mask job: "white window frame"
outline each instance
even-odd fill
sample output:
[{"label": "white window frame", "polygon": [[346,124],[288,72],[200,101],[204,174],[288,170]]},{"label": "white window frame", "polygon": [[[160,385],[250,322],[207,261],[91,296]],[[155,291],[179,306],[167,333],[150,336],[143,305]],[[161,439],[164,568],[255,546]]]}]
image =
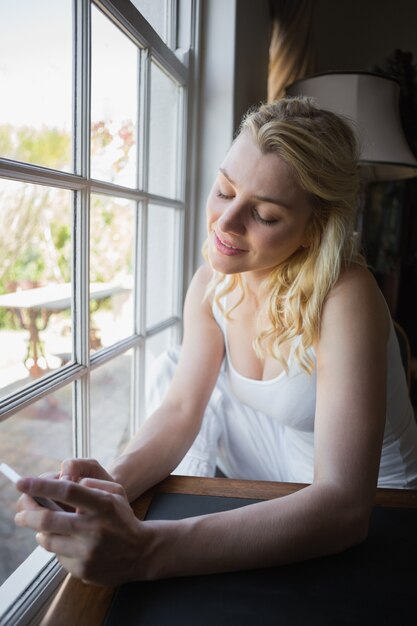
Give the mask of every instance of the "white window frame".
[{"label": "white window frame", "polygon": [[[83,330],[74,334],[74,361],[10,395],[0,398],[0,421],[11,418],[18,411],[66,385],[73,383],[73,439],[75,456],[88,456],[90,451],[90,404],[89,381],[91,371],[131,349],[134,353],[132,380],[133,393],[130,429],[131,433],[137,430],[144,413],[144,386],[145,350],[147,339],[167,329],[172,329],[176,341],[180,341],[182,329],[182,307],[185,291],[194,269],[195,190],[191,169],[196,149],[196,104],[199,44],[200,0],[166,0],[168,29],[165,39],[176,52],[170,49],[128,0],[73,0],[75,24],[75,89],[77,101],[75,125],[77,152],[75,156],[75,173],[66,173],[35,165],[0,158],[0,177],[23,182],[53,186],[73,191],[75,198],[75,222],[73,282],[73,327]],[[92,5],[96,6],[121,28],[141,49],[139,122],[138,131],[141,136],[139,162],[142,166],[137,190],[90,178],[90,46]],[[89,199],[91,193],[124,197],[138,203],[137,230],[141,245],[136,246],[135,276],[136,288],[134,334],[91,355],[89,345]],[[177,179],[176,200],[147,192],[147,158],[150,96],[149,81],[152,59],[179,84],[182,92],[178,133],[185,139],[177,158],[179,172]],[[177,252],[178,276],[174,315],[153,327],[148,327],[146,320],[146,253],[147,209],[149,203],[169,207],[178,213],[180,235]],[[28,624],[65,574],[55,557],[38,547],[0,588],[0,625]],[[176,39],[177,22],[175,16],[191,20],[190,49],[185,49]]]}]

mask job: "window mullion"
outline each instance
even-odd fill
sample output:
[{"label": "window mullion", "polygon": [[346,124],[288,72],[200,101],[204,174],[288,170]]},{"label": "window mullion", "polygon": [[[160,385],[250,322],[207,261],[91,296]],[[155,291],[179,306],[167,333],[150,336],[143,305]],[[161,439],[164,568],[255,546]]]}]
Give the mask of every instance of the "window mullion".
[{"label": "window mullion", "polygon": [[[185,146],[186,132],[190,125],[189,97],[194,98],[194,92],[188,92],[189,68],[174,55],[180,27],[184,17],[177,9],[182,7],[178,0],[165,0],[167,46],[129,0],[73,0],[73,168],[70,172],[51,169],[46,166],[0,158],[0,176],[7,179],[70,190],[73,194],[71,279],[72,343],[73,361],[0,400],[0,414],[6,419],[37,400],[67,386],[73,387],[73,432],[75,456],[83,457],[91,455],[90,414],[90,371],[100,372],[100,368],[131,351],[134,355],[132,373],[132,405],[130,427],[131,433],[135,432],[145,416],[146,340],[151,339],[148,357],[155,357],[168,336],[177,337],[181,327],[183,287],[188,281],[187,269],[193,256],[188,253],[194,221],[188,214],[190,202],[189,186],[190,156],[190,144],[198,133],[190,133]],[[91,179],[90,163],[91,121],[91,75],[98,67],[91,68],[91,12],[94,5],[103,10],[106,16],[138,46],[138,98],[139,102],[137,132],[138,167],[136,186],[131,188],[110,181]],[[90,208],[92,193],[128,199],[136,203],[134,267],[134,332],[92,354],[90,349]],[[151,97],[151,71],[152,59],[178,87],[176,182],[175,194],[164,190],[164,185],[149,192]],[[147,303],[148,237],[150,211],[154,205],[166,208],[170,218],[169,230],[162,228],[162,236],[174,237],[175,254],[171,254],[171,245],[169,241],[169,261],[175,265],[174,308],[166,311],[167,318],[152,320],[146,309],[152,308],[152,298]],[[31,603],[40,590],[38,577],[30,590],[16,592],[19,623],[28,623],[33,618]],[[37,559],[27,563],[28,572],[45,578],[45,597],[53,587],[56,565],[44,569]],[[157,124],[169,106],[154,107],[152,123]],[[172,210],[177,214],[173,233],[171,227]],[[186,0],[193,7],[198,6],[198,0]],[[158,154],[159,144],[152,153],[153,158]],[[190,66],[197,72],[191,55]],[[163,136],[160,150],[166,149]]]},{"label": "window mullion", "polygon": [[[143,337],[146,333],[146,283],[148,202],[146,198],[138,203],[138,209],[136,226],[135,283],[135,333]],[[149,176],[149,136],[150,102],[151,58],[148,49],[142,49],[140,56],[139,109],[139,116],[138,131],[141,138],[138,142],[139,150],[138,160],[139,166],[139,188],[147,193]],[[131,430],[135,432],[144,418],[145,404],[145,360],[146,342],[144,341],[134,350],[132,409],[132,419]]]},{"label": "window mullion", "polygon": [[[89,369],[90,362],[89,335],[89,236],[90,187],[87,183],[83,190],[76,193],[74,226],[73,291],[73,305],[74,353],[76,362],[86,367],[86,374],[74,383],[74,451],[76,456],[88,456],[90,451],[90,416]],[[76,25],[75,96],[74,108],[75,136],[75,163],[78,173],[88,182],[90,174],[90,95],[91,73],[91,5],[90,0],[78,0]]]},{"label": "window mullion", "polygon": [[94,0],[94,4],[101,8],[108,16],[116,20],[119,25],[141,46],[145,48],[152,47],[152,51],[154,56],[165,70],[179,82],[186,85],[188,78],[188,68],[178,59],[173,51],[166,45],[162,39],[153,29],[150,25],[129,0],[118,0],[116,4],[113,0]]},{"label": "window mullion", "polygon": [[[178,86],[178,102],[176,128],[177,143],[176,168],[176,185],[175,196],[183,201],[185,194],[185,170],[187,155],[187,91],[185,87]],[[174,284],[174,310],[176,315],[180,318],[182,318],[184,274],[185,244],[185,210],[176,208],[176,225],[177,235],[174,242],[175,248],[175,264],[177,275]],[[175,342],[180,342],[182,333],[181,324],[177,324]]]},{"label": "window mullion", "polygon": [[202,11],[201,0],[190,0],[190,18],[191,24],[190,47],[193,51],[187,88],[187,145],[185,166],[187,174],[185,181],[185,189],[184,196],[187,215],[185,222],[185,250],[183,284],[188,285],[194,272],[197,257],[195,249],[195,241],[197,237],[197,208],[199,204],[196,181],[198,177],[197,165],[198,139],[200,135],[198,111],[200,107],[199,102],[199,96],[198,81],[200,69]]},{"label": "window mullion", "polygon": [[88,279],[89,257],[89,191],[77,192],[77,197],[75,209],[75,236],[73,312],[74,344],[75,361],[87,367],[85,375],[74,382],[74,452],[76,456],[88,456],[90,449],[90,427],[89,372],[90,359],[89,342],[89,283]]},{"label": "window mullion", "polygon": [[[136,226],[135,259],[135,265],[136,275],[134,283],[135,287],[135,333],[143,337],[146,335],[146,242],[147,220],[147,203],[143,201],[138,203]],[[144,382],[145,364],[145,343],[143,340],[134,350],[134,355],[132,371],[132,389],[131,434],[135,433],[140,424],[144,410],[144,402],[145,386]]]},{"label": "window mullion", "polygon": [[165,28],[164,39],[168,46],[171,50],[175,50],[177,47],[177,26],[178,0],[165,0]]}]

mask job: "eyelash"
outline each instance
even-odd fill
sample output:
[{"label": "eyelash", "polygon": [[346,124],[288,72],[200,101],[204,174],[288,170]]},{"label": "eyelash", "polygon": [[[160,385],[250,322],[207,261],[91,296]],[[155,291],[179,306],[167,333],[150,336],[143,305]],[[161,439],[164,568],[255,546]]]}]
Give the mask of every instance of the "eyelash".
[{"label": "eyelash", "polygon": [[266,220],[262,218],[256,210],[257,209],[253,209],[252,212],[253,215],[255,220],[262,224],[267,226],[271,226],[275,224],[278,221],[276,220]]},{"label": "eyelash", "polygon": [[[252,214],[255,220],[262,224],[267,226],[271,226],[276,223],[277,220],[266,220],[262,218],[259,214],[256,209],[252,209]],[[219,198],[227,200],[228,199],[230,199],[234,196],[230,196],[222,193],[221,191],[217,190],[216,194]]]}]

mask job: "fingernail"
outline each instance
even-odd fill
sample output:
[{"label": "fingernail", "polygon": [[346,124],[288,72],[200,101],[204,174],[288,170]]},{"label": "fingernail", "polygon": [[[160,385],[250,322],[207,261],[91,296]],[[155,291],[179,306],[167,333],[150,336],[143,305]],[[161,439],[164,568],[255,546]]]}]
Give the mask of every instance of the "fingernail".
[{"label": "fingernail", "polygon": [[19,490],[25,491],[29,489],[30,485],[30,479],[25,478],[21,478],[17,481],[16,486]]},{"label": "fingernail", "polygon": [[60,480],[63,480],[72,481],[72,477],[68,475],[61,475],[60,478]]},{"label": "fingernail", "polygon": [[23,517],[22,512],[19,512],[15,514],[14,519],[15,522],[18,526],[21,521],[22,521]]}]

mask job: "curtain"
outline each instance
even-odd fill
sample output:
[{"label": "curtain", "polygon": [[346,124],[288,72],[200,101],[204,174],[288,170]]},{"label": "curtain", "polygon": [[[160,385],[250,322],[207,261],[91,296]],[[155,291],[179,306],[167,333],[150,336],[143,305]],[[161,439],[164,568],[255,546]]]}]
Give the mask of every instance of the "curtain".
[{"label": "curtain", "polygon": [[268,85],[268,102],[284,96],[286,86],[299,79],[313,72],[313,58],[312,25],[315,0],[270,0],[272,17],[272,29],[269,56]]}]

